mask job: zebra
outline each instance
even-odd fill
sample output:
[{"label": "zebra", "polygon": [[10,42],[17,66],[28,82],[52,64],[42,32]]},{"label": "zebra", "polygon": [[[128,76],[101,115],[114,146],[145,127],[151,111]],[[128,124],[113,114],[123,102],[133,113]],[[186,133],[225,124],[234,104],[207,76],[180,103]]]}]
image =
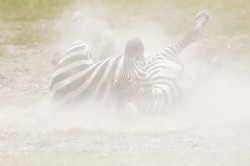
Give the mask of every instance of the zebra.
[{"label": "zebra", "polygon": [[[209,19],[209,13],[206,9],[197,14],[196,19],[196,23],[195,27],[190,29],[182,39],[169,45],[156,55],[151,55],[144,59],[146,70],[144,68],[146,75],[140,80],[134,80],[130,76],[130,79],[119,78],[115,87],[116,94],[120,100],[121,105],[128,103],[133,103],[139,112],[143,114],[158,113],[163,113],[170,109],[170,107],[177,105],[181,101],[191,88],[191,84],[188,78],[184,72],[184,68],[182,62],[178,59],[178,55],[188,46],[199,39],[201,35],[201,30],[205,25]],[[207,66],[204,72],[200,73],[201,78],[195,78],[198,80],[208,77],[222,68],[222,64],[219,58],[215,56],[210,62]],[[141,81],[145,83],[141,85],[137,88],[133,82],[139,82]],[[118,83],[122,81],[122,84],[128,86],[125,88]],[[144,80],[149,81],[146,84]],[[127,96],[123,97],[125,93]],[[137,47],[141,47],[139,44]]]},{"label": "zebra", "polygon": [[122,67],[121,71],[116,81],[112,92],[116,94],[114,95],[119,98],[117,100],[117,105],[126,103],[128,101],[139,94],[144,92],[145,87],[151,87],[151,80],[148,72],[147,71],[146,65],[144,57],[144,46],[141,40],[137,38],[135,38],[128,41],[125,49],[123,66]]},{"label": "zebra", "polygon": [[[198,39],[201,34],[201,29],[207,21],[209,16],[207,11],[204,11],[197,15],[196,27],[190,30],[183,39],[166,47],[164,50],[155,56],[149,56],[148,58],[144,58],[144,47],[142,43],[139,39],[133,39],[127,42],[124,54],[110,57],[97,62],[94,62],[91,57],[91,53],[87,44],[82,41],[74,42],[61,54],[55,57],[52,61],[57,66],[52,79],[51,86],[51,93],[55,101],[66,103],[76,103],[90,99],[99,100],[106,97],[105,94],[115,92],[115,96],[116,102],[120,105],[125,104],[132,101],[138,110],[151,110],[157,106],[158,104],[161,112],[168,105],[178,102],[182,95],[184,85],[187,85],[185,76],[183,73],[183,66],[177,56],[184,48]],[[149,102],[142,107],[142,102],[146,99],[151,101]]]},{"label": "zebra", "polygon": [[[135,49],[138,43],[141,47],[142,45],[137,39],[133,39],[129,41],[128,40],[124,54],[109,57],[100,61],[94,62],[91,57],[91,53],[89,47],[82,41],[75,42],[70,45],[63,53],[54,57],[51,61],[56,65],[56,69],[54,72],[51,84],[51,92],[53,100],[64,103],[70,103],[74,104],[86,100],[93,100],[98,101],[108,96],[105,95],[113,90],[117,79],[120,80],[126,76],[132,80],[142,80],[144,76],[147,79],[146,70],[143,54],[143,48],[138,49],[140,50]],[[112,99],[112,93],[110,93],[110,99]],[[146,79],[145,82],[149,82]]]}]

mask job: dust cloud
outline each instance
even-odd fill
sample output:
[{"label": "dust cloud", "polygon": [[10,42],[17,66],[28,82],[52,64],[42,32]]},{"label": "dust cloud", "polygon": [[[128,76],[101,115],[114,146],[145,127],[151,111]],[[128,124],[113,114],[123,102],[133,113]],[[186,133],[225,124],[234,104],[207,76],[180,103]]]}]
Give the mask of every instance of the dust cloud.
[{"label": "dust cloud", "polygon": [[33,106],[29,108],[32,113],[30,116],[26,116],[19,119],[13,120],[24,129],[45,131],[75,128],[100,130],[117,131],[128,131],[133,132],[142,131],[147,132],[170,131],[179,129],[200,128],[215,128],[220,129],[230,127],[248,127],[249,125],[250,116],[249,93],[250,89],[247,83],[237,82],[225,78],[221,73],[199,87],[194,89],[193,90],[186,102],[174,109],[167,111],[167,114],[161,115],[145,116],[141,117],[134,112],[127,110],[123,112],[105,104],[106,103],[97,103],[86,102],[77,107],[53,107],[47,98]]},{"label": "dust cloud", "polygon": [[[97,108],[96,103],[86,102],[77,108],[57,108],[51,107],[50,99],[47,98],[28,109],[35,114],[27,119],[24,116],[19,122],[29,126],[51,129],[66,128],[74,127],[78,128],[95,128],[115,130],[152,130],[173,130],[179,128],[187,128],[193,126],[201,126],[206,125],[211,126],[233,124],[244,124],[248,122],[250,118],[250,107],[248,101],[250,97],[249,78],[244,77],[240,80],[231,76],[230,72],[226,68],[207,81],[198,87],[194,87],[186,102],[177,108],[168,112],[166,116],[154,117],[139,117],[134,113],[129,112],[119,115],[118,111],[102,103]],[[83,40],[91,47],[92,53],[92,58],[96,61],[107,57],[123,53],[126,42],[130,39],[136,37],[140,38],[143,42],[145,46],[146,52],[153,55],[160,51],[169,43],[174,40],[167,37],[167,30],[162,28],[159,24],[151,20],[147,21],[142,16],[134,17],[113,18],[114,20],[110,19],[109,6],[98,6],[98,10],[90,10],[95,8],[94,4],[87,5],[85,4],[80,6],[78,2],[57,21],[56,26],[61,35],[55,41],[50,48],[60,52],[72,42],[78,40]],[[182,52],[180,58],[183,62],[186,70],[186,74],[193,78],[207,64],[197,61],[192,55],[195,51],[198,41]]]},{"label": "dust cloud", "polygon": [[[1,120],[0,125],[3,132],[1,139],[7,146],[3,147],[7,157],[0,158],[1,162],[20,161],[21,165],[28,165],[23,158],[32,163],[39,163],[43,162],[42,158],[47,157],[49,165],[58,165],[63,157],[66,164],[81,163],[98,163],[128,160],[128,164],[143,163],[147,162],[152,157],[151,153],[158,155],[151,159],[160,163],[167,163],[171,165],[182,165],[188,163],[195,165],[203,165],[233,163],[243,163],[243,165],[249,161],[249,145],[248,141],[249,136],[245,129],[249,129],[250,111],[250,81],[249,74],[242,74],[239,65],[232,69],[225,59],[222,71],[193,89],[191,94],[187,98],[186,102],[164,115],[143,117],[137,116],[136,112],[130,111],[123,113],[104,103],[98,103],[84,102],[80,107],[58,107],[52,105],[49,95],[45,95],[43,100],[26,108],[4,108],[1,112]],[[176,40],[168,37],[167,29],[163,29],[155,20],[148,20],[141,16],[134,17],[126,16],[113,16],[110,8],[104,4],[99,6],[82,4],[78,2],[69,9],[61,18],[56,21],[56,28],[60,34],[48,48],[59,53],[71,43],[76,40],[83,40],[91,47],[93,59],[97,61],[106,57],[121,54],[124,50],[125,44],[130,38],[138,37],[144,42],[146,53],[155,54],[163,49],[165,45]],[[196,59],[193,55],[199,41],[183,51],[180,57],[186,69],[186,74],[194,77],[207,64]],[[214,160],[214,156],[220,156],[220,159]],[[73,152],[79,156],[68,155]],[[134,151],[128,146],[133,145]],[[36,158],[32,157],[34,151]],[[238,153],[238,158],[233,154]],[[79,155],[85,156],[80,159]],[[53,154],[50,158],[48,154]],[[138,133],[136,135],[130,133]],[[194,154],[190,154],[191,150]]]},{"label": "dust cloud", "polygon": [[[141,16],[133,17],[126,17],[116,18],[110,14],[110,8],[104,4],[97,7],[93,4],[86,5],[79,2],[71,7],[73,10],[66,12],[58,22],[57,26],[62,35],[60,39],[56,40],[55,48],[61,50],[71,42],[77,40],[83,40],[91,47],[93,60],[99,60],[111,56],[121,54],[124,50],[125,45],[127,40],[136,37],[140,38],[143,42],[145,46],[146,52],[153,55],[160,51],[168,44],[177,39],[172,39],[167,36],[167,30],[162,28],[161,26],[152,20],[147,20]],[[213,125],[236,123],[246,123],[250,117],[248,100],[250,96],[250,89],[248,85],[250,79],[245,75],[239,80],[237,76],[237,72],[232,76],[230,68],[229,71],[225,60],[223,70],[208,80],[198,87],[194,87],[190,96],[184,104],[174,110],[169,111],[168,115],[163,118],[155,118],[151,117],[147,119],[143,118],[137,117],[132,113],[132,117],[124,118],[129,121],[122,125],[132,129],[148,128],[163,129],[168,129],[182,127],[188,126],[196,124],[196,126],[205,125]],[[112,125],[123,118],[116,120],[115,115],[116,110],[103,109],[103,106],[100,110],[88,104],[83,104],[83,107],[76,109],[78,111],[65,111],[64,117],[71,117],[71,121],[76,122],[78,120],[80,125],[92,126],[110,127],[119,125]],[[206,63],[198,61],[193,55],[198,42],[189,47],[180,55],[180,59],[183,61],[187,75],[193,77],[206,66]],[[56,112],[54,122],[58,118]],[[62,118],[64,113],[59,113]],[[51,110],[47,113],[51,116]],[[90,113],[93,114],[89,117]],[[90,10],[96,8],[96,10]],[[183,35],[187,32],[183,32]]]}]

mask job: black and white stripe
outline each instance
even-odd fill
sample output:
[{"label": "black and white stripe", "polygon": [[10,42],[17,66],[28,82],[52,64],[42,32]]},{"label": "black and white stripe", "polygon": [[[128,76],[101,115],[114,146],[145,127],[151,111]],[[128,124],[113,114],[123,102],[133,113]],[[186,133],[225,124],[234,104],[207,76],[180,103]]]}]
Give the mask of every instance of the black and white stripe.
[{"label": "black and white stripe", "polygon": [[183,65],[176,55],[180,54],[183,49],[198,39],[200,35],[200,31],[196,29],[191,29],[186,35],[183,39],[168,46],[162,51],[155,56],[149,56],[146,60],[147,66],[147,70],[151,78],[152,82],[152,94],[147,94],[135,100],[136,105],[140,111],[147,114],[152,112],[156,113],[160,113],[165,112],[171,107],[179,103],[186,91],[190,86],[185,74]]},{"label": "black and white stripe", "polygon": [[65,103],[77,101],[81,101],[85,99],[96,98],[100,97],[104,94],[107,87],[114,82],[115,78],[119,75],[123,62],[123,56],[116,56],[108,58],[98,62],[93,62],[90,57],[90,53],[87,45],[83,42],[76,42],[71,45],[60,58],[57,57],[58,64],[56,69],[54,73],[51,85],[51,92],[54,99]]},{"label": "black and white stripe", "polygon": [[[135,82],[136,87],[133,92],[137,92],[138,86],[137,80],[142,80],[145,76],[145,69],[146,71],[143,55],[143,46],[138,39],[131,39],[127,44],[124,54],[117,56],[110,57],[103,60],[97,62],[93,62],[90,56],[90,52],[87,45],[83,42],[76,42],[70,45],[69,47],[62,55],[55,57],[55,63],[58,65],[54,73],[51,85],[51,92],[55,100],[65,103],[69,103],[82,101],[90,99],[100,99],[104,97],[108,93],[112,96],[115,86],[121,87],[125,82],[124,80],[129,81],[131,80]],[[129,96],[128,94],[123,96],[124,101],[128,101]],[[127,84],[125,88],[130,88]]]},{"label": "black and white stripe", "polygon": [[144,47],[140,39],[133,39],[129,41],[128,40],[124,55],[124,63],[121,70],[120,74],[115,83],[114,90],[116,97],[117,97],[118,105],[121,105],[128,102],[133,99],[133,98],[138,97],[143,93],[145,93],[147,88],[151,89],[151,84],[150,77],[147,71],[146,65],[144,57]]},{"label": "black and white stripe", "polygon": [[[190,83],[186,76],[184,72],[184,68],[181,62],[178,58],[178,55],[188,46],[199,39],[201,35],[201,29],[205,24],[208,21],[209,15],[207,11],[202,11],[197,15],[196,20],[196,27],[189,30],[186,34],[181,40],[171,44],[162,51],[156,55],[152,55],[145,59],[146,69],[147,74],[148,72],[148,78],[149,84],[146,84],[145,88],[141,84],[140,89],[147,89],[139,93],[133,93],[134,96],[130,98],[130,102],[132,102],[137,108],[140,113],[159,113],[166,112],[170,107],[179,103],[182,99],[186,91],[190,90]],[[151,87],[147,86],[151,83]],[[131,90],[128,88],[129,92]]]},{"label": "black and white stripe", "polygon": [[86,44],[79,42],[74,43],[62,54],[56,57],[54,61],[57,66],[51,85],[51,90],[54,98],[65,103],[83,101],[87,99],[99,99],[103,97],[107,91],[111,94],[115,92],[116,101],[119,106],[130,102],[134,104],[141,113],[157,113],[166,112],[170,106],[178,104],[183,97],[183,94],[190,88],[189,81],[187,81],[182,64],[178,57],[182,50],[195,41],[201,36],[201,30],[209,18],[207,10],[197,14],[196,27],[189,30],[185,36],[179,41],[169,45],[162,51],[156,55],[144,59],[144,48],[142,42],[138,39],[133,39],[128,42],[124,54],[122,55],[110,57],[98,62],[93,62],[90,56],[90,52]]}]

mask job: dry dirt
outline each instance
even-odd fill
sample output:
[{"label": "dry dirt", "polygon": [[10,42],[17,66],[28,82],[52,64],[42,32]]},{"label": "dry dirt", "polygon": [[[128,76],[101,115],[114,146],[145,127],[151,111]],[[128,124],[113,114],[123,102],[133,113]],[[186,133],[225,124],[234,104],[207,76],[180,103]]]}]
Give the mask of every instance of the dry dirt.
[{"label": "dry dirt", "polygon": [[[53,118],[50,117],[50,110],[46,110],[47,107],[41,101],[48,96],[51,76],[54,67],[50,62],[53,53],[49,51],[48,47],[40,44],[31,44],[33,45],[21,46],[6,45],[1,48],[8,51],[12,56],[10,57],[0,57],[0,162],[0,166],[38,166],[43,165],[54,166],[58,165],[63,166],[89,166],[93,165],[122,166],[156,166],[160,165],[179,166],[250,166],[250,138],[249,125],[227,125],[223,127],[189,126],[175,125],[177,126],[159,130],[145,128],[139,131],[131,128],[125,130],[121,127],[113,130],[115,123],[108,127],[101,128],[97,127],[87,128],[80,125],[71,125],[60,127],[60,124],[70,123],[55,120],[61,116],[60,112],[52,113]],[[157,122],[152,120],[147,122],[152,123]],[[46,116],[42,115],[44,110]]]}]

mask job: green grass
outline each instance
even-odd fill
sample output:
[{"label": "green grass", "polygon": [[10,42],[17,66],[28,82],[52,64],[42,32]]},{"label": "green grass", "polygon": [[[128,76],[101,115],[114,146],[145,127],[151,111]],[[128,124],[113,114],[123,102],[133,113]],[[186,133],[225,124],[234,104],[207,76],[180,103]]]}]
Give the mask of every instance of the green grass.
[{"label": "green grass", "polygon": [[[103,16],[105,20],[115,16],[115,19],[121,19],[125,16],[139,16],[148,21],[153,21],[159,23],[161,26],[166,28],[170,35],[182,34],[186,29],[194,24],[194,17],[197,12],[203,9],[208,9],[212,15],[209,23],[206,27],[206,34],[223,35],[229,35],[227,34],[235,35],[249,33],[250,25],[250,5],[249,0],[217,0],[215,1],[207,0],[132,0],[83,0],[74,8],[76,9],[84,5],[91,6],[95,12],[104,13]],[[66,8],[75,2],[77,0],[0,0],[0,21],[4,24],[9,24],[8,28],[14,32],[11,36],[7,37],[5,43],[20,44],[25,44],[42,41],[48,39],[51,34],[53,34],[53,30],[49,29],[45,29],[33,24],[40,20],[57,19],[66,10],[64,9],[75,10],[72,8]],[[97,11],[100,7],[101,11]]]},{"label": "green grass", "polygon": [[52,29],[46,28],[47,27],[42,28],[37,24],[31,23],[25,24],[21,23],[18,28],[14,28],[12,27],[14,32],[13,33],[12,35],[8,36],[3,44],[9,44],[20,45],[24,45],[37,42],[48,41],[57,35],[59,33]]},{"label": "green grass", "polygon": [[72,0],[0,0],[0,18],[1,20],[6,22],[15,21],[27,21],[41,19],[52,19],[58,17],[66,6],[73,2]]},{"label": "green grass", "polygon": [[1,48],[0,50],[0,57],[2,57],[6,55],[6,54]]},{"label": "green grass", "polygon": [[207,27],[210,29],[208,30],[217,34],[237,34],[242,33],[249,32],[250,26],[249,18],[250,12],[250,5],[249,0],[218,0],[214,1],[208,0],[196,0],[182,1],[179,0],[175,1],[170,1],[174,3],[173,7],[186,12],[186,13],[191,15],[202,9],[207,9],[210,11],[211,15],[210,26]]},{"label": "green grass", "polygon": [[7,37],[4,42],[0,44],[8,44],[23,45],[31,43],[45,41],[51,38],[57,33],[49,27],[41,27],[38,21],[41,20],[48,20],[58,18],[63,12],[65,8],[69,5],[75,1],[72,0],[0,0],[0,22],[2,22],[0,29],[5,30],[12,31],[13,33]]},{"label": "green grass", "polygon": [[[179,30],[186,29],[185,25],[191,24],[190,20],[192,20],[195,14],[199,11],[205,9],[209,10],[211,14],[211,19],[209,24],[207,28],[209,32],[217,34],[237,34],[242,33],[249,32],[250,26],[250,4],[249,0],[218,0],[214,1],[210,0],[151,0],[139,0],[135,1],[131,0],[122,0],[119,4],[123,10],[127,14],[140,14],[147,15],[148,19],[156,20],[162,24],[162,25],[167,27],[174,32],[177,27],[184,28]],[[119,3],[114,0],[107,0],[113,3]],[[169,13],[173,13],[173,15],[169,15]],[[180,13],[180,15],[177,14]]]}]

